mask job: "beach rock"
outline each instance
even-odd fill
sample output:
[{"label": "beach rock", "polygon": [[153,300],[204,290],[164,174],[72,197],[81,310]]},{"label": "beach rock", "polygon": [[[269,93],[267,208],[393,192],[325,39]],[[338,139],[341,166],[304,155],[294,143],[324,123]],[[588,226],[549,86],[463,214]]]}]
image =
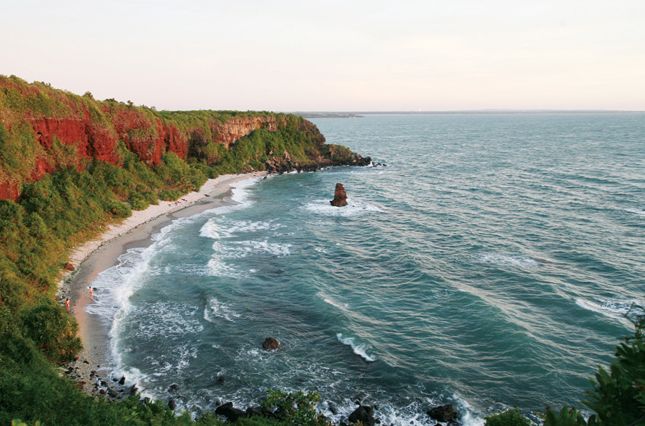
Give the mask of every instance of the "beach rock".
[{"label": "beach rock", "polygon": [[174,399],[170,399],[168,402],[168,408],[172,409],[170,410],[175,410],[177,405],[176,406],[176,401]]},{"label": "beach rock", "polygon": [[178,391],[179,387],[176,383],[174,383],[170,385],[167,390],[170,393],[176,393]]},{"label": "beach rock", "polygon": [[122,376],[120,380],[118,382],[119,385],[124,385],[125,383],[125,376]]},{"label": "beach rock", "polygon": [[347,197],[346,192],[342,183],[337,183],[335,187],[334,199],[330,201],[330,205],[337,207],[342,207],[347,205]]},{"label": "beach rock", "polygon": [[129,394],[134,396],[135,395],[138,393],[138,387],[137,389],[136,385],[132,385],[129,389]]},{"label": "beach rock", "polygon": [[228,402],[223,404],[216,408],[215,413],[222,416],[226,417],[228,421],[232,422],[236,422],[239,418],[244,416],[245,412],[241,410],[234,407],[232,402]]},{"label": "beach rock", "polygon": [[270,351],[276,350],[280,347],[280,343],[276,338],[272,337],[266,337],[262,344],[262,348],[265,350]]},{"label": "beach rock", "polygon": [[65,263],[64,268],[66,271],[74,271],[75,269],[74,265],[70,262],[66,262],[68,263]]},{"label": "beach rock", "polygon": [[435,420],[442,422],[455,422],[458,417],[458,413],[454,406],[450,404],[445,404],[447,405],[438,406],[428,410],[427,414]]},{"label": "beach rock", "polygon": [[373,426],[377,423],[374,417],[374,411],[373,407],[369,406],[359,405],[359,407],[350,414],[348,418],[350,424],[355,424],[360,422],[363,426]]}]

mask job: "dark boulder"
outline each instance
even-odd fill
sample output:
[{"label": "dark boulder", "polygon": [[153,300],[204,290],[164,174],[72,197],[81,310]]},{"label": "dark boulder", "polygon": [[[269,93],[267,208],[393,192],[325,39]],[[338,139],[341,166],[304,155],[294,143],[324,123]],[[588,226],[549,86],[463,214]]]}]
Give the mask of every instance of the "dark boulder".
[{"label": "dark boulder", "polygon": [[125,376],[122,376],[118,382],[119,385],[124,385],[125,383]]},{"label": "dark boulder", "polygon": [[245,415],[251,417],[256,416],[263,416],[265,415],[265,411],[260,407],[256,406],[249,406],[246,410]]},{"label": "dark boulder", "polygon": [[355,424],[360,422],[363,426],[373,426],[377,423],[374,417],[374,411],[373,407],[369,406],[360,405],[348,417],[350,424]]},{"label": "dark boulder", "polygon": [[172,410],[175,410],[177,406],[176,401],[174,399],[170,399],[168,402],[168,408]]},{"label": "dark boulder", "polygon": [[347,205],[347,196],[346,192],[342,183],[337,183],[335,187],[334,199],[330,201],[330,205],[337,207],[342,207]]},{"label": "dark boulder", "polygon": [[455,422],[458,418],[458,413],[454,406],[450,404],[445,404],[447,405],[438,406],[428,410],[427,414],[435,420],[442,422]]},{"label": "dark boulder", "polygon": [[276,338],[272,337],[266,337],[262,344],[262,348],[265,350],[270,351],[276,350],[280,347],[280,343]]},{"label": "dark boulder", "polygon": [[241,410],[234,407],[232,402],[228,402],[223,404],[216,408],[215,413],[219,415],[224,416],[228,421],[232,422],[236,422],[237,420],[245,415],[245,412]]},{"label": "dark boulder", "polygon": [[179,389],[179,388],[178,384],[174,383],[170,385],[167,390],[170,393],[176,393]]}]

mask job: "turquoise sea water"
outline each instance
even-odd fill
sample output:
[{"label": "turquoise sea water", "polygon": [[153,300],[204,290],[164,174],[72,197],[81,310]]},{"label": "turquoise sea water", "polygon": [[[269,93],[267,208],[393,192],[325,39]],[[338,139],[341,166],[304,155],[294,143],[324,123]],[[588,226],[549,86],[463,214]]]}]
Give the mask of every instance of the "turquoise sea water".
[{"label": "turquoise sea water", "polygon": [[[378,405],[377,415],[386,423],[431,424],[424,409],[437,403],[454,402],[461,407],[465,424],[477,424],[486,413],[507,405],[529,412],[564,403],[579,404],[597,365],[607,363],[619,338],[631,332],[629,320],[645,312],[645,114],[543,114],[472,114],[382,115],[348,119],[327,118],[314,120],[330,143],[341,143],[388,165],[383,168],[334,168],[315,173],[292,174],[245,182],[233,192],[237,204],[176,221],[155,236],[152,246],[130,250],[96,281],[98,303],[89,309],[113,323],[111,334],[116,367],[156,398],[176,398],[181,406],[197,411],[231,400],[242,405],[259,400],[268,388],[317,390],[323,397],[322,411],[338,420],[353,410],[355,399]],[[351,204],[342,210],[328,205],[336,182],[345,184]],[[259,347],[265,336],[276,336],[284,348],[271,354]],[[170,384],[178,384],[176,394],[168,391]]]}]

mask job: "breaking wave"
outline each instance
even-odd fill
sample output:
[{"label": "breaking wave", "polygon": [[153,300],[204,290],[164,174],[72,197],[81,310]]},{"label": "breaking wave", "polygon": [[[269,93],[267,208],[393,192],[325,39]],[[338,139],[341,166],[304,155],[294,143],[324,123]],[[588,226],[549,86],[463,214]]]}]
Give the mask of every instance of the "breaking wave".
[{"label": "breaking wave", "polygon": [[375,356],[371,355],[367,352],[369,349],[369,345],[361,343],[357,343],[356,338],[352,337],[344,337],[342,333],[338,333],[337,336],[338,341],[343,344],[351,347],[354,353],[359,356],[367,362],[372,362],[376,361]]}]

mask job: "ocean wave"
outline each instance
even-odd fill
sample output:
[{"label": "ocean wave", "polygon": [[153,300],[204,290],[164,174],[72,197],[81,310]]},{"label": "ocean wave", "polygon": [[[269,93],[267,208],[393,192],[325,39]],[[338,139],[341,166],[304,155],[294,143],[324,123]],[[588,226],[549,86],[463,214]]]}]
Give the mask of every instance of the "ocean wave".
[{"label": "ocean wave", "polygon": [[217,298],[211,297],[208,302],[204,309],[204,319],[209,322],[213,323],[217,322],[215,318],[221,318],[227,321],[233,322],[235,318],[239,318],[241,316],[236,312],[228,305],[221,302]]},{"label": "ocean wave", "polygon": [[645,317],[645,303],[635,299],[614,299],[598,298],[594,300],[589,300],[582,298],[576,298],[575,303],[579,306],[585,309],[619,321],[625,325],[631,328],[634,322]]},{"label": "ocean wave", "polygon": [[219,225],[216,223],[215,218],[211,218],[201,227],[200,232],[200,236],[207,238],[214,239],[220,239]]},{"label": "ocean wave", "polygon": [[345,311],[349,310],[349,305],[346,303],[342,303],[337,301],[323,292],[319,292],[318,291],[317,296],[326,303],[339,309],[343,311]]},{"label": "ocean wave", "polygon": [[242,278],[246,276],[246,274],[236,269],[232,266],[224,262],[220,256],[215,255],[207,262],[207,270],[209,276],[223,276],[233,278]]},{"label": "ocean wave", "polygon": [[356,339],[353,337],[344,337],[342,333],[339,333],[336,335],[339,342],[345,345],[350,346],[355,354],[359,356],[367,362],[372,362],[376,361],[375,356],[368,354],[369,345],[360,343],[356,343]]},{"label": "ocean wave", "polygon": [[254,201],[250,199],[250,193],[249,189],[262,179],[258,177],[253,177],[251,178],[242,180],[231,185],[231,200],[235,204],[221,206],[206,210],[203,214],[225,214],[244,209],[252,205]]},{"label": "ocean wave", "polygon": [[529,257],[518,255],[510,255],[498,253],[485,253],[479,258],[480,262],[500,266],[507,266],[524,269],[533,269],[538,267],[540,263]]},{"label": "ocean wave", "polygon": [[271,243],[266,240],[248,240],[246,241],[234,241],[223,243],[217,242],[213,244],[213,248],[217,256],[220,256],[224,258],[242,258],[254,254],[268,254],[274,256],[281,257],[290,255],[291,244],[275,243]]},{"label": "ocean wave", "polygon": [[209,219],[200,230],[200,236],[216,240],[218,239],[229,238],[239,233],[251,233],[261,231],[275,230],[281,227],[281,225],[272,221],[232,221],[230,224],[222,220],[218,217]]},{"label": "ocean wave", "polygon": [[377,206],[360,201],[351,199],[348,198],[348,205],[344,207],[335,207],[330,204],[328,200],[315,200],[306,204],[303,208],[314,213],[327,216],[344,217],[354,216],[378,212],[382,212],[383,210]]},{"label": "ocean wave", "polygon": [[234,221],[227,229],[228,232],[232,234],[241,233],[255,232],[260,231],[273,230],[277,229],[281,227],[281,225],[272,220],[266,221],[249,221],[243,220],[241,221]]}]

